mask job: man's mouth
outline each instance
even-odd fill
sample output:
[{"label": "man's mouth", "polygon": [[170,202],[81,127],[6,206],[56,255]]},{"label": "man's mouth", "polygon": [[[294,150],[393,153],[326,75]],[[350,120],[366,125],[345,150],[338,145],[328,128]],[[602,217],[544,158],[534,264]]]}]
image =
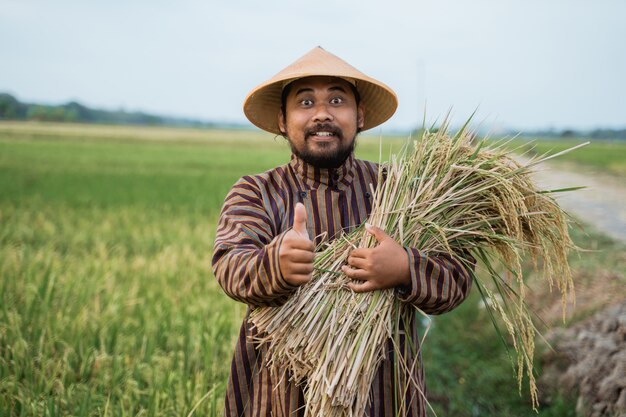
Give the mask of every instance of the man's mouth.
[{"label": "man's mouth", "polygon": [[336,136],[333,132],[321,131],[317,132],[314,132],[310,135],[312,136],[325,137],[332,137]]},{"label": "man's mouth", "polygon": [[306,138],[314,138],[318,140],[331,140],[337,138],[341,139],[341,130],[333,126],[328,126],[330,125],[325,126],[321,125],[323,126],[318,126],[308,130],[306,133]]}]

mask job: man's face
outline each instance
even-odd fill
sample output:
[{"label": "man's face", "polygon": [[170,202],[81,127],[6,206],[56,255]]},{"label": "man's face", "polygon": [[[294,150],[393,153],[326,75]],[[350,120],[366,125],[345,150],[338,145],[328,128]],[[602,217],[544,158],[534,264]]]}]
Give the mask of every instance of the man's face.
[{"label": "man's face", "polygon": [[336,168],[344,162],[353,150],[358,130],[363,127],[364,119],[364,110],[362,105],[357,105],[355,96],[349,83],[341,78],[321,76],[315,76],[294,81],[286,98],[285,105],[286,116],[282,111],[279,115],[279,126],[282,132],[287,136],[293,153],[308,163],[321,168]]}]

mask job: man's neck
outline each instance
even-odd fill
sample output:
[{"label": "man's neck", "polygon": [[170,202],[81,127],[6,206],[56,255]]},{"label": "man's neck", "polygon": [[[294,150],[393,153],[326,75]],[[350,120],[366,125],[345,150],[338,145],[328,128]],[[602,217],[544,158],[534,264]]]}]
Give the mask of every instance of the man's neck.
[{"label": "man's neck", "polygon": [[336,168],[320,168],[306,162],[292,154],[289,165],[301,179],[308,188],[321,188],[328,187],[335,190],[341,190],[350,185],[353,179],[355,160],[353,152],[344,162],[343,164]]}]

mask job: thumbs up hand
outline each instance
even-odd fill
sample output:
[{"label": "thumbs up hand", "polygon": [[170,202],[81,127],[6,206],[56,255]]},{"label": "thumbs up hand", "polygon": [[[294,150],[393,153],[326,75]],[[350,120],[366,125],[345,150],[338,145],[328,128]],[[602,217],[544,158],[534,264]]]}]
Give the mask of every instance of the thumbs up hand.
[{"label": "thumbs up hand", "polygon": [[294,209],[294,221],[292,229],[287,232],[283,238],[279,251],[279,265],[283,277],[290,285],[301,285],[309,281],[312,277],[315,246],[309,237],[306,226],[306,222],[307,216],[305,206],[301,203],[297,203]]},{"label": "thumbs up hand", "polygon": [[294,231],[298,234],[303,238],[310,241],[310,240],[306,226],[306,221],[307,217],[306,210],[305,206],[301,203],[297,203],[294,209],[294,221],[292,231]]}]

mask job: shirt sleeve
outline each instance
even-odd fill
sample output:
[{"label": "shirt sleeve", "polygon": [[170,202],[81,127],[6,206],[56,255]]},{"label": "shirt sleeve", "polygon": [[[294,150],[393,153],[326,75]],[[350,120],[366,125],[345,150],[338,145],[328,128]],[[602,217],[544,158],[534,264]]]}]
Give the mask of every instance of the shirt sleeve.
[{"label": "shirt sleeve", "polygon": [[401,301],[412,304],[428,314],[440,314],[452,310],[466,298],[471,288],[473,271],[476,261],[469,253],[465,253],[461,256],[446,254],[428,255],[414,248],[406,248],[409,258],[409,264],[411,280],[410,286],[398,288],[398,296]]},{"label": "shirt sleeve", "polygon": [[212,262],[213,272],[217,280],[227,295],[236,300],[252,306],[274,306],[283,304],[296,288],[285,281],[280,271],[278,254],[279,248],[285,233],[277,233],[263,202],[263,198],[257,185],[249,177],[244,177],[235,184],[226,198],[218,224]]}]

